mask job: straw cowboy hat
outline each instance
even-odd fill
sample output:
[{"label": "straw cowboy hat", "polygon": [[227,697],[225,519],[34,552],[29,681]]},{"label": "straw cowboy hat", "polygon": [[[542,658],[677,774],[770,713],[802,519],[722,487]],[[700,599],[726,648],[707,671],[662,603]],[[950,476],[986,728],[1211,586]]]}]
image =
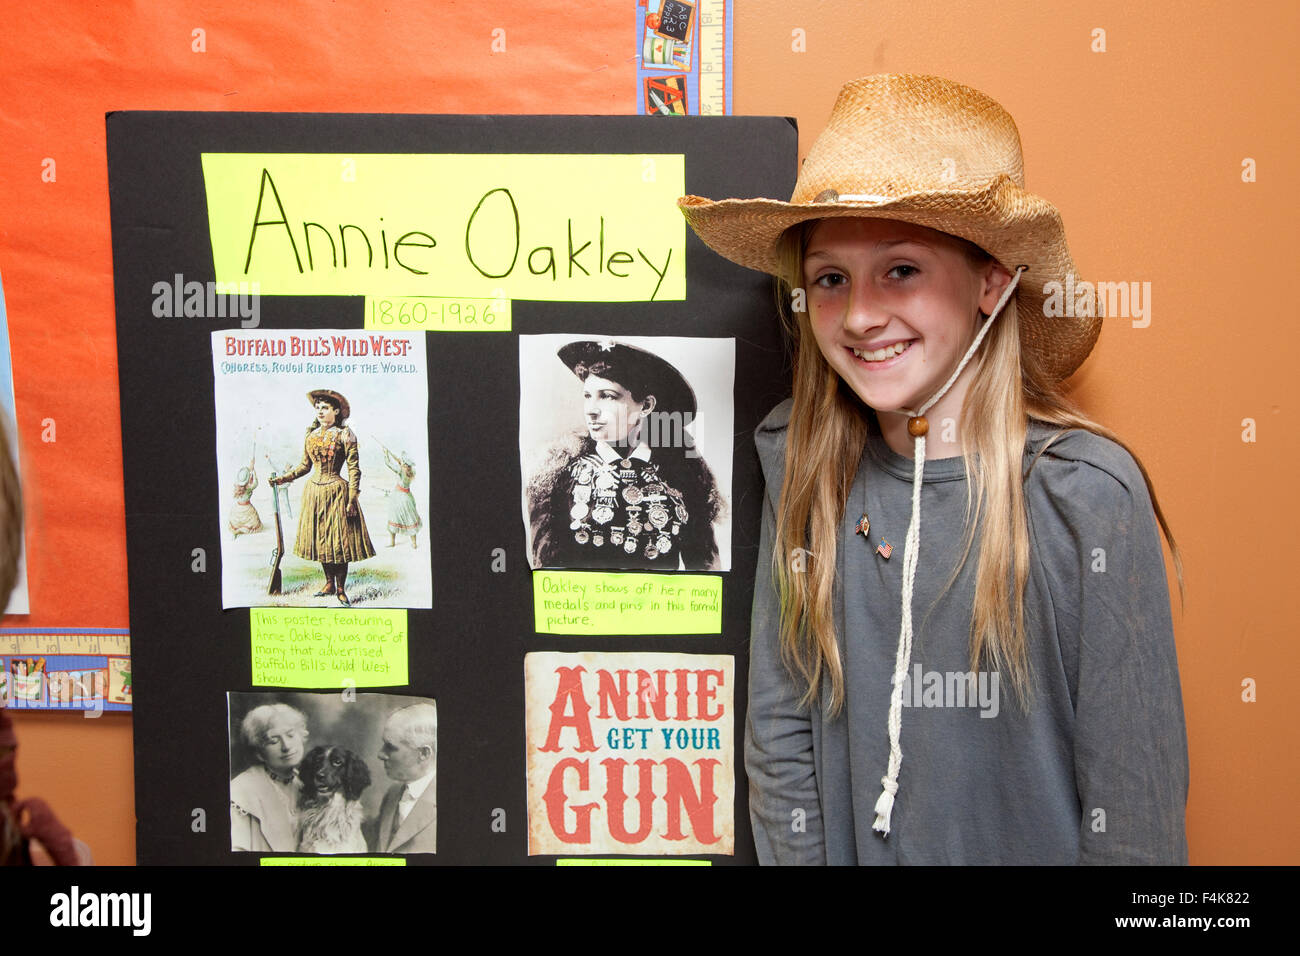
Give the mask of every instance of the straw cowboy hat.
[{"label": "straw cowboy hat", "polygon": [[[873,217],[905,221],[954,235],[980,246],[1010,271],[1027,266],[1016,292],[1022,346],[1056,382],[1075,372],[1089,353],[1100,331],[1102,311],[1091,284],[1080,288],[1059,212],[1051,203],[1025,190],[1021,142],[1013,118],[989,96],[965,86],[933,75],[881,74],[854,80],[841,89],[827,126],[803,162],[791,200],[681,198],[678,203],[691,227],[708,246],[739,265],[779,275],[779,239],[786,230],[805,221],[836,217]],[[1045,315],[1046,283],[1074,289],[1073,306],[1065,315]]]}]

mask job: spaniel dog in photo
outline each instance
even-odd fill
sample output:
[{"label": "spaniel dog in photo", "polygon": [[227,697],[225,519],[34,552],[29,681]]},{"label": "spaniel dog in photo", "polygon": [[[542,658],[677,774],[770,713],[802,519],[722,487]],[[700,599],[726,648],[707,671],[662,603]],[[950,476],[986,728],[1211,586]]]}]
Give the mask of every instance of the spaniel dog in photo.
[{"label": "spaniel dog in photo", "polygon": [[369,769],[361,758],[346,748],[335,746],[316,746],[305,756],[298,770],[301,786],[298,814],[298,851],[317,854],[363,853],[368,850],[362,831],[362,807],[359,798],[371,781]]}]

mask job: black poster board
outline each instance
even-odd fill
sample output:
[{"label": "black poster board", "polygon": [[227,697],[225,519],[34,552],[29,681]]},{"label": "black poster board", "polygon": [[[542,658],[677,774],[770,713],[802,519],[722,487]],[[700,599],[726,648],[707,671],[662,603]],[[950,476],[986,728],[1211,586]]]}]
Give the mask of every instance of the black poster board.
[{"label": "black poster board", "polygon": [[[433,606],[409,608],[408,684],[357,688],[368,701],[382,694],[437,701],[437,854],[408,856],[407,864],[554,863],[557,855],[529,855],[525,738],[524,657],[531,652],[630,652],[730,655],[733,659],[734,855],[690,854],[717,863],[753,862],[741,748],[748,625],[758,536],[761,478],[751,436],[755,426],[789,389],[769,279],[716,257],[686,230],[686,299],[679,301],[511,301],[513,331],[426,333],[427,466],[416,470],[428,493],[418,556],[429,564]],[[252,685],[249,610],[223,607],[222,555],[231,535],[226,507],[231,494],[217,464],[213,331],[240,328],[239,319],[159,314],[159,283],[216,282],[202,159],[204,153],[447,154],[683,154],[686,193],[713,196],[789,196],[796,166],[796,130],[786,119],[684,117],[667,123],[639,118],[191,113],[110,113],[107,130],[123,440],[132,648],[135,664],[135,762],[138,860],[142,864],[257,864],[260,854],[232,852],[228,816],[232,764],[230,695],[276,689]],[[579,332],[595,337],[702,337],[734,340],[734,413],[728,524],[730,563],[723,584],[721,633],[709,635],[568,636],[535,631],[533,579],[520,507],[520,336]],[[260,331],[362,329],[368,301],[361,295],[261,295]],[[377,551],[388,544],[383,514],[366,512]],[[301,430],[313,412],[304,397],[292,424]],[[286,550],[292,549],[298,510],[285,526]],[[417,236],[405,247],[407,256],[429,253]],[[372,438],[357,429],[364,454],[377,454]],[[301,483],[289,486],[297,510]]]}]

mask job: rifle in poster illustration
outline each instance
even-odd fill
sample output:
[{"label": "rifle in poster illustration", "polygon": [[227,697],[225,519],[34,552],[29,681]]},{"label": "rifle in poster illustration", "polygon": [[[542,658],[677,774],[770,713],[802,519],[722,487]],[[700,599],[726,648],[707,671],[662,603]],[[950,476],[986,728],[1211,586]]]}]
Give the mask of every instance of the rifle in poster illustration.
[{"label": "rifle in poster illustration", "polygon": [[278,595],[282,593],[282,580],[281,565],[284,549],[284,543],[281,517],[278,498],[279,487],[276,483],[276,473],[273,471],[270,477],[274,503],[276,535],[276,546],[273,552],[271,562],[272,570],[267,593],[271,595]]}]

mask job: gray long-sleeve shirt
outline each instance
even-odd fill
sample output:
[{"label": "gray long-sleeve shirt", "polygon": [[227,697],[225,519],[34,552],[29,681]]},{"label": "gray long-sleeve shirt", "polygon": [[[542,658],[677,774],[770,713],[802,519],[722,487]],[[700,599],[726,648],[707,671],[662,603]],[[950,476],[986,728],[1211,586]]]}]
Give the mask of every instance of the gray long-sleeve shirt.
[{"label": "gray long-sleeve shirt", "polygon": [[[922,532],[913,603],[914,641],[901,724],[902,765],[889,838],[871,830],[889,754],[887,719],[900,624],[903,550],[911,508],[912,461],[890,450],[874,425],[843,517],[838,545],[834,614],[845,668],[846,706],[831,718],[828,687],[811,713],[796,706],[801,690],[782,664],[778,648],[779,601],[770,577],[773,528],[782,480],[790,401],[773,410],[755,433],[767,487],[753,612],[745,759],[750,782],[750,809],[759,859],[762,863],[961,864],[1186,863],[1184,816],[1188,779],[1186,740],[1164,562],[1150,498],[1137,465],[1119,445],[1086,431],[1067,431],[1035,463],[1024,488],[1030,525],[1031,565],[1024,598],[1032,689],[1027,711],[1002,675],[986,673],[970,684],[969,632],[979,549],[994,545],[977,534],[970,557],[946,594],[936,600],[961,555],[967,480],[962,457],[926,461],[922,497]],[[1024,465],[1057,429],[1031,421]],[[868,540],[853,531],[863,511],[871,518]],[[874,551],[885,539],[895,547],[888,561]]]}]

